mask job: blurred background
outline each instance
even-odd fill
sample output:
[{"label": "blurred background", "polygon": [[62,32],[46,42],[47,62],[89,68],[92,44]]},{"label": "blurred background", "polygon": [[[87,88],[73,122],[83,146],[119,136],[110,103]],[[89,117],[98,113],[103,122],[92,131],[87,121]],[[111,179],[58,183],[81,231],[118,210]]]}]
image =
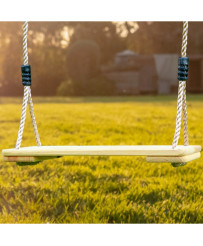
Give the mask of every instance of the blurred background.
[{"label": "blurred background", "polygon": [[[177,77],[177,61],[181,51],[182,33],[182,22],[29,22],[29,28],[28,39],[29,63],[32,67],[32,93],[36,96],[104,96],[127,95],[150,94],[169,94],[176,93],[178,84]],[[18,96],[22,95],[21,73],[20,67],[23,63],[22,52],[22,22],[0,22],[0,96]],[[190,62],[189,79],[187,89],[189,93],[199,93],[203,92],[203,22],[189,22],[188,54],[190,58]]]}]

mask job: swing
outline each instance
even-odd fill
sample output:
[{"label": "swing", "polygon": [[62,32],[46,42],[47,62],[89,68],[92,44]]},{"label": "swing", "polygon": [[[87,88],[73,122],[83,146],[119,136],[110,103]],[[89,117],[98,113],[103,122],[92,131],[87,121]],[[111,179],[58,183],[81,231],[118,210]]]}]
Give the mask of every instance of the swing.
[{"label": "swing", "polygon": [[[145,145],[115,146],[42,146],[39,135],[35,118],[31,93],[31,69],[28,63],[27,38],[28,26],[28,22],[25,22],[23,26],[23,48],[24,64],[21,68],[22,74],[22,81],[24,88],[24,93],[21,118],[16,147],[12,149],[4,149],[2,152],[4,161],[11,162],[17,162],[18,165],[34,165],[44,160],[66,156],[142,156],[146,156],[146,162],[166,162],[171,163],[175,167],[184,165],[188,162],[200,158],[201,146],[195,145],[189,145],[188,129],[187,122],[186,88],[186,82],[188,78],[188,68],[189,60],[186,56],[188,29],[188,22],[183,22],[183,31],[181,57],[179,58],[178,65],[178,75],[179,85],[177,105],[176,127],[172,145]],[[24,126],[25,124],[27,103],[29,105],[30,113],[34,132],[36,140],[38,146],[26,147],[20,148],[22,140]],[[181,127],[181,118],[183,114],[184,145],[178,145]]]}]

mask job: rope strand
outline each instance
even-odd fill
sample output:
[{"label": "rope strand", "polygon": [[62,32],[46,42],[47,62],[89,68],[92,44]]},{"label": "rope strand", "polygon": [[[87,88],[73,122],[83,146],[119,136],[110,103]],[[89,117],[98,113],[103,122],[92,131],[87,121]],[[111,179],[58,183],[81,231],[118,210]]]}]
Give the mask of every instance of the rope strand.
[{"label": "rope strand", "polygon": [[[21,145],[23,134],[24,127],[26,118],[26,113],[27,105],[29,102],[29,107],[31,118],[33,128],[37,145],[41,147],[41,143],[38,131],[36,122],[35,117],[32,99],[31,94],[31,90],[30,86],[24,86],[24,93],[22,106],[22,110],[20,123],[17,140],[16,143],[16,148],[19,149]],[[27,40],[28,26],[28,22],[24,22],[23,27],[23,53],[24,65],[28,65],[28,59]]]},{"label": "rope strand", "polygon": [[29,108],[32,124],[33,128],[36,141],[37,145],[40,146],[41,146],[41,143],[39,135],[37,126],[35,117],[33,104],[31,94],[31,88],[29,88],[30,91],[28,103],[29,103]]},{"label": "rope strand", "polygon": [[19,149],[21,145],[23,133],[25,122],[26,116],[26,112],[28,100],[29,93],[28,88],[28,86],[25,86],[24,89],[24,93],[22,106],[22,110],[20,124],[19,128],[18,135],[16,143],[16,148]]},{"label": "rope strand", "polygon": [[[177,102],[177,110],[176,123],[176,127],[173,141],[172,146],[173,149],[177,147],[179,139],[181,127],[182,111],[183,113],[183,120],[184,140],[184,145],[189,145],[188,125],[187,120],[187,112],[186,93],[186,81],[179,81],[178,97]],[[188,28],[188,22],[184,22],[183,25],[182,47],[181,51],[181,55],[182,57],[186,57],[187,48]]]}]

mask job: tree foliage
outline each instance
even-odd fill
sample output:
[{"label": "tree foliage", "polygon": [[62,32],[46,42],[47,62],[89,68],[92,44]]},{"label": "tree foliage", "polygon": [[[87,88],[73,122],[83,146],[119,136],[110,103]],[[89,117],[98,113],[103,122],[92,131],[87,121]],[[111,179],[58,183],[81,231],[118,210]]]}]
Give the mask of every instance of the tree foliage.
[{"label": "tree foliage", "polygon": [[107,62],[112,59],[116,52],[125,49],[125,40],[121,37],[120,36],[116,29],[116,24],[111,22],[75,22],[71,24],[74,31],[71,37],[70,38],[70,45],[78,40],[85,39],[92,40],[99,45],[101,53],[101,62],[102,64]]},{"label": "tree foliage", "polygon": [[181,45],[182,23],[180,22],[151,22],[153,23],[147,22],[139,22],[138,24],[139,28],[135,33],[131,34],[128,35],[127,40],[129,49],[135,50],[137,52],[141,54],[168,53],[175,53],[179,52]]},{"label": "tree foliage", "polygon": [[97,73],[98,73],[100,66],[100,49],[99,47],[94,41],[90,40],[79,40],[69,47],[67,51],[67,58],[68,72],[71,79],[85,82],[92,77]]},{"label": "tree foliage", "polygon": [[[68,73],[71,80],[73,84],[68,83],[61,85],[61,88],[64,88],[65,92],[66,90],[69,96],[72,92],[72,86],[74,95],[86,96],[89,95],[107,95],[110,93],[112,94],[114,90],[113,87],[113,82],[107,79],[101,75],[100,68],[100,61],[101,55],[99,45],[95,42],[91,40],[79,40],[70,45],[67,51],[67,61]],[[65,93],[60,90],[61,95]]]}]

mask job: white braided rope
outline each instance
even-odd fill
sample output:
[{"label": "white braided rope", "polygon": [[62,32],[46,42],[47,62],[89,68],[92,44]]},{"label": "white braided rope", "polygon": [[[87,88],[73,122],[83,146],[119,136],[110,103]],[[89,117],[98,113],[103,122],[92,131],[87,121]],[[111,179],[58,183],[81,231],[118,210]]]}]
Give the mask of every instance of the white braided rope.
[{"label": "white braided rope", "polygon": [[26,22],[28,21],[24,22],[23,27],[23,53],[24,65],[28,65],[28,55],[27,44],[27,40],[28,26],[28,22]]},{"label": "white braided rope", "polygon": [[[179,137],[180,135],[181,125],[182,111],[183,113],[183,120],[184,140],[184,145],[189,145],[188,127],[187,120],[187,113],[186,94],[186,81],[179,81],[178,97],[177,102],[177,108],[176,127],[174,137],[172,145],[172,148],[176,148],[178,144]],[[181,51],[181,55],[182,57],[186,57],[187,47],[188,27],[188,22],[184,22],[183,25],[182,47]]]},{"label": "white braided rope", "polygon": [[[38,146],[41,146],[40,138],[39,135],[35,118],[34,111],[31,94],[31,90],[30,86],[24,86],[24,94],[22,106],[22,110],[20,123],[17,140],[16,143],[16,148],[19,149],[21,145],[26,117],[27,104],[29,103],[29,106],[32,123],[33,128],[35,136],[36,141]],[[27,40],[28,26],[28,22],[24,22],[23,27],[23,51],[24,65],[28,65],[28,59]]]},{"label": "white braided rope", "polygon": [[185,84],[184,86],[183,101],[183,124],[184,140],[184,145],[187,146],[189,145],[189,140],[188,127],[187,112],[186,94],[186,82],[183,84]]},{"label": "white braided rope", "polygon": [[18,135],[16,143],[16,148],[19,149],[21,145],[23,133],[25,122],[26,116],[26,112],[28,100],[29,95],[28,86],[25,86],[24,89],[24,93],[22,106],[22,110],[20,124],[19,128]]},{"label": "white braided rope", "polygon": [[[184,145],[189,145],[189,141],[188,126],[187,115],[187,111],[186,94],[186,80],[184,84],[183,102],[183,123],[184,139]],[[187,47],[188,30],[188,22],[184,22],[183,25],[183,31],[182,48],[181,52],[182,57],[186,57]]]},{"label": "white braided rope", "polygon": [[37,126],[35,117],[33,104],[32,99],[31,93],[31,89],[29,86],[29,91],[30,89],[28,104],[29,102],[29,108],[32,124],[33,128],[36,141],[37,145],[40,146],[41,146],[41,143],[39,135]]}]

